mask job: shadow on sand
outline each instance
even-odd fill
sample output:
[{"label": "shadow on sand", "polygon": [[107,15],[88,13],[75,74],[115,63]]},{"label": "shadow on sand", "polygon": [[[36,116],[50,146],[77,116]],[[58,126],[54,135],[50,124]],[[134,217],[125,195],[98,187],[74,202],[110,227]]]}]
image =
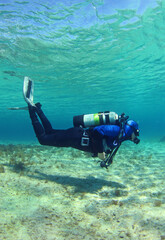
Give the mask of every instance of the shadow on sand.
[{"label": "shadow on sand", "polygon": [[109,186],[109,187],[118,189],[119,188],[126,188],[126,186],[120,183],[115,182],[111,181],[108,181],[101,179],[93,177],[82,178],[78,178],[69,176],[55,175],[50,175],[42,173],[39,171],[35,171],[35,175],[31,175],[29,174],[27,175],[28,177],[37,179],[42,180],[46,180],[58,183],[59,184],[69,186],[74,186],[75,188],[75,192],[86,192],[93,193],[97,191],[103,187],[104,186]]}]

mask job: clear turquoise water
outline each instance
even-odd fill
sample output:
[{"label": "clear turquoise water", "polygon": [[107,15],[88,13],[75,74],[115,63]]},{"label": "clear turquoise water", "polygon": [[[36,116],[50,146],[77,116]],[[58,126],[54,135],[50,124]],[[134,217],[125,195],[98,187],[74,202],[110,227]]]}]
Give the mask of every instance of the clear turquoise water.
[{"label": "clear turquoise water", "polygon": [[124,112],[139,122],[142,138],[159,139],[165,135],[165,77],[165,1],[132,1],[90,0],[82,1],[78,0],[66,1],[29,1],[0,0],[0,96],[1,100],[0,111],[1,141],[36,141],[27,112],[15,111],[8,111],[7,107],[21,106],[25,105],[22,95],[22,85],[24,76],[28,76],[34,80],[35,86],[35,101],[39,101],[43,104],[43,108],[55,128],[66,128],[72,126],[72,117],[79,114],[110,110],[120,113]]},{"label": "clear turquoise water", "polygon": [[[164,186],[164,160],[165,152],[164,143],[159,143],[160,138],[165,136],[165,35],[165,0],[50,0],[0,0],[0,6],[0,178],[0,239],[80,239],[122,239],[157,240],[164,239],[165,233],[164,205],[165,201]],[[110,110],[120,114],[124,112],[132,118],[138,121],[141,131],[141,143],[137,146],[130,142],[123,143],[115,157],[113,165],[107,170],[100,168],[98,160],[75,149],[61,149],[38,146],[27,111],[10,111],[7,107],[26,106],[22,93],[22,88],[24,76],[28,76],[35,81],[34,101],[42,103],[44,111],[52,123],[54,128],[67,128],[72,126],[72,119],[74,115]],[[36,145],[22,145],[26,142],[32,142]],[[14,143],[5,146],[1,143]]]}]

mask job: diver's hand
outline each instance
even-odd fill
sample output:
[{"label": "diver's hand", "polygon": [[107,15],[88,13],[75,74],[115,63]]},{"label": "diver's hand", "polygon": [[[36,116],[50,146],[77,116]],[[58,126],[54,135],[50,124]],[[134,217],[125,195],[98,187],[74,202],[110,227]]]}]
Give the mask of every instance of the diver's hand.
[{"label": "diver's hand", "polygon": [[105,152],[101,152],[103,153],[98,153],[98,158],[102,160],[105,160],[106,158]]}]

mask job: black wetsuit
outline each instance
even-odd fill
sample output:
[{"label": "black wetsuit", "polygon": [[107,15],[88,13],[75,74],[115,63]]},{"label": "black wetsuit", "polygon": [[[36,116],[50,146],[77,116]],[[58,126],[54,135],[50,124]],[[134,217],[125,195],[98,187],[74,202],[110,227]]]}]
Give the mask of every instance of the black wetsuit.
[{"label": "black wetsuit", "polygon": [[[96,154],[103,151],[102,140],[101,138],[94,136],[98,133],[94,133],[91,129],[84,129],[80,127],[75,127],[64,130],[57,130],[52,128],[51,124],[41,109],[42,108],[29,107],[29,112],[32,123],[36,136],[37,137],[40,144],[44,145],[60,147],[70,147],[78,149],[83,151],[90,152]],[[39,120],[40,118],[41,122]]]},{"label": "black wetsuit", "polygon": [[[122,142],[126,140],[130,140],[130,136],[134,130],[134,128],[128,124],[124,126],[126,126],[131,133],[127,137],[125,130],[119,126],[113,125],[102,125],[91,128],[84,129],[81,127],[75,127],[64,130],[57,130],[52,128],[51,124],[41,109],[41,105],[35,103],[36,107],[29,106],[29,112],[33,127],[37,138],[40,144],[49,146],[62,147],[70,147],[78,149],[87,152],[93,153],[94,158],[100,153],[105,152],[109,156],[99,164],[102,167],[108,167],[112,162],[114,157]],[[138,144],[140,140],[138,138],[134,138],[134,143]]]}]

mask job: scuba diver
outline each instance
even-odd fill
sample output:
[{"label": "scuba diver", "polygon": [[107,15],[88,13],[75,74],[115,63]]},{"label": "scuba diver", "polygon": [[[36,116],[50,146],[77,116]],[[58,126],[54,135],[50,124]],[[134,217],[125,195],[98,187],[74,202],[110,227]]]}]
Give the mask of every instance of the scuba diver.
[{"label": "scuba diver", "polygon": [[121,145],[123,141],[129,140],[137,144],[141,141],[138,139],[139,131],[138,124],[132,120],[128,120],[129,117],[123,113],[120,116],[113,112],[103,112],[95,114],[91,114],[76,116],[73,119],[74,127],[65,130],[61,130],[53,129],[49,121],[43,112],[41,108],[41,104],[39,103],[33,104],[33,82],[30,78],[26,77],[24,79],[23,92],[24,98],[28,105],[29,113],[36,137],[41,145],[53,146],[58,147],[70,147],[78,149],[82,151],[89,152],[93,153],[93,157],[99,157],[101,161],[99,166],[107,168],[112,164],[114,156]]}]

